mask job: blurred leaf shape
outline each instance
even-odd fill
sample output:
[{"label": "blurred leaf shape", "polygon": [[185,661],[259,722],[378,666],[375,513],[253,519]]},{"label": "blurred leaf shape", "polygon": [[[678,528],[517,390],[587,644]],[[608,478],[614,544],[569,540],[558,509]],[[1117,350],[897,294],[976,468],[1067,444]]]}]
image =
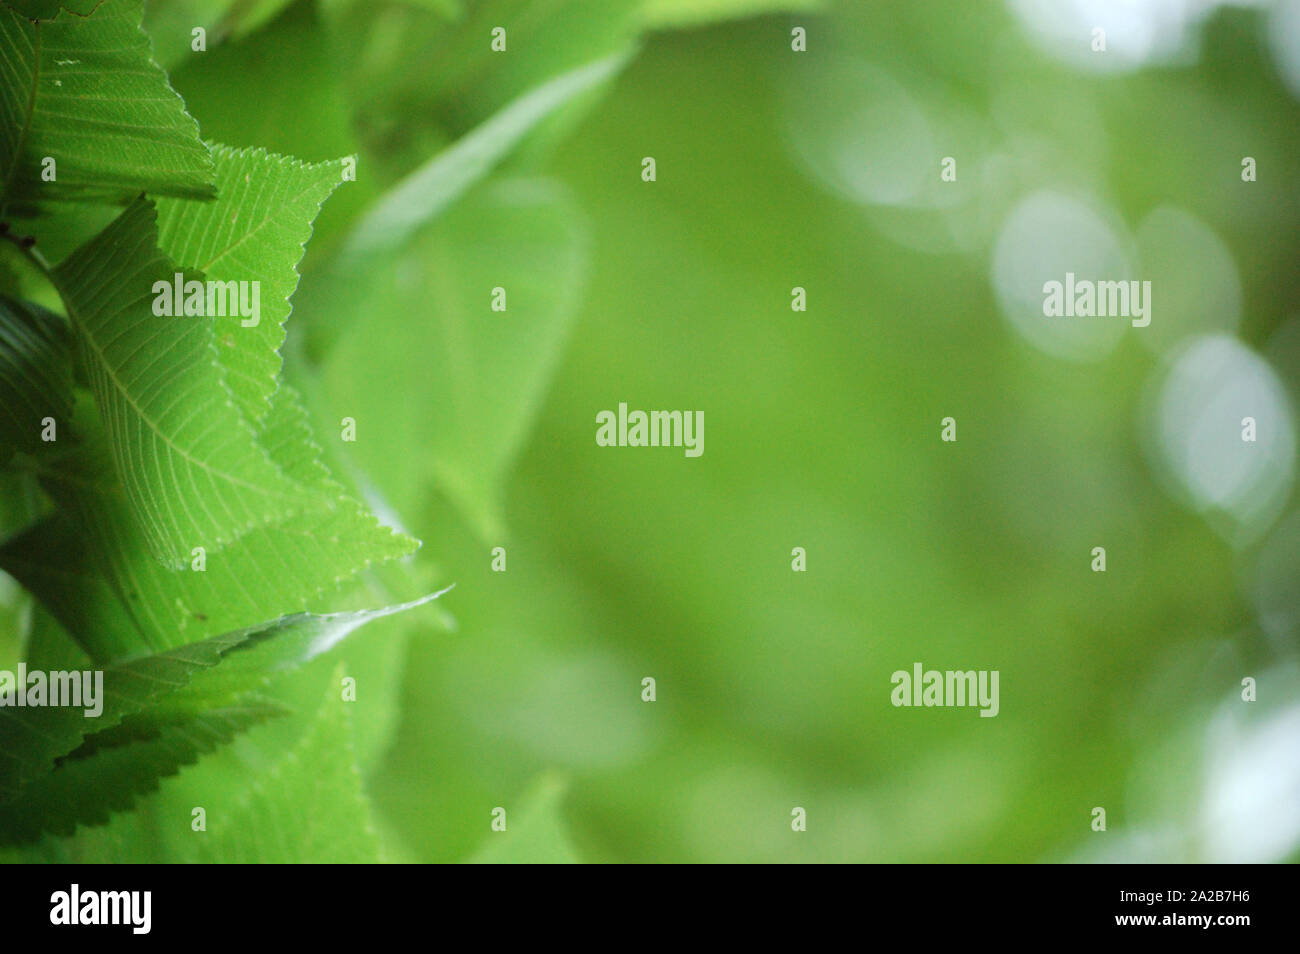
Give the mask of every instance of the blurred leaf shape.
[{"label": "blurred leaf shape", "polygon": [[466,861],[477,864],[566,864],[579,862],[561,814],[562,805],[567,785],[559,775],[547,774],[536,780],[517,802],[518,807],[506,806],[506,830],[491,832],[481,848]]},{"label": "blurred leaf shape", "polygon": [[[356,418],[366,435],[350,446],[359,463],[401,511],[415,512],[428,474],[485,538],[502,531],[501,500],[506,474],[527,435],[562,352],[577,307],[588,261],[586,228],[571,198],[551,181],[501,179],[456,209],[394,263],[397,280],[375,290],[370,320],[347,330],[322,369],[323,385],[334,407]],[[381,369],[387,386],[378,389],[358,368]],[[493,289],[504,289],[506,311],[492,310]],[[406,396],[400,403],[389,399],[394,389]],[[408,448],[399,458],[391,453],[395,447]]]},{"label": "blurred leaf shape", "polygon": [[438,154],[384,195],[359,223],[344,248],[344,257],[353,259],[372,254],[390,252],[404,245],[415,233],[483,176],[540,121],[568,102],[613,76],[628,61],[628,53],[617,53],[567,72],[529,91],[444,152]]},{"label": "blurred leaf shape", "polygon": [[265,775],[260,776],[232,809],[208,817],[209,831],[199,846],[202,859],[225,863],[372,863],[382,860],[369,802],[364,792],[353,741],[352,708],[337,691],[344,669],[339,665],[319,709],[302,738]]},{"label": "blurred leaf shape", "polygon": [[647,27],[654,29],[698,27],[716,21],[736,18],[780,13],[815,12],[824,9],[824,0],[644,0],[644,20]]}]

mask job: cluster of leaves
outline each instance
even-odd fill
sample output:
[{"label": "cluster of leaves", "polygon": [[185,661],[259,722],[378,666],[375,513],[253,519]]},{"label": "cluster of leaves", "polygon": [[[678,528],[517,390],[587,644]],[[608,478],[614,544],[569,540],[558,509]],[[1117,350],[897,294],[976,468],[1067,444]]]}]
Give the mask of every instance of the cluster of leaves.
[{"label": "cluster of leaves", "polygon": [[[291,736],[275,736],[263,779],[240,787],[215,835],[196,848],[162,847],[156,857],[228,860],[372,860],[379,856],[349,738],[382,735],[383,727],[352,726],[331,667],[327,693],[279,690],[282,673],[303,668],[359,626],[434,598],[401,602],[376,571],[414,555],[419,541],[380,522],[357,489],[385,468],[384,491],[402,508],[432,479],[485,534],[500,529],[500,486],[559,353],[580,282],[584,238],[568,196],[544,178],[508,174],[483,185],[436,236],[425,228],[511,154],[546,150],[629,58],[641,30],[701,19],[698,8],[673,2],[459,3],[371,3],[189,0],[143,7],[143,0],[0,0],[0,457],[0,567],[35,599],[12,623],[28,667],[103,670],[105,710],[94,720],[77,709],[0,707],[0,844],[34,845],[38,857],[67,856],[50,838],[109,824],[101,852],[111,856],[123,816],[167,777],[291,709],[308,710]],[[538,320],[509,333],[473,322],[468,298],[491,283],[463,248],[522,248],[531,265],[519,281]],[[179,274],[186,280],[259,283],[261,320],[249,328],[240,316],[155,315],[154,286]],[[292,75],[266,75],[267,51],[292,58],[317,85],[337,59],[331,36],[391,49],[385,58],[354,49],[349,109],[340,82],[295,89]],[[371,430],[340,471],[337,450],[314,438],[310,420],[323,392]],[[411,318],[436,290],[443,320],[423,354],[412,355],[404,337],[365,325],[368,312]],[[492,84],[481,82],[490,23],[523,23],[541,56],[511,58]],[[309,796],[321,815],[291,850],[273,829]],[[409,258],[437,259],[444,284],[437,289],[391,281]],[[461,56],[420,57],[404,47],[413,18]],[[163,66],[184,77],[198,25],[211,44],[182,101]],[[283,361],[291,302],[306,381],[295,389]],[[425,592],[438,572],[404,563],[396,587]],[[338,611],[359,581],[384,607]],[[403,121],[416,99],[427,112],[431,92],[440,121],[412,127]],[[307,241],[320,253],[313,281],[295,296]],[[387,388],[367,387],[358,362],[391,376]],[[702,17],[743,13],[747,4],[717,2]],[[313,124],[303,159],[293,139],[302,121]],[[394,651],[377,664],[395,694]],[[542,804],[556,801],[559,783],[545,782]],[[409,461],[392,462],[391,447],[410,446]],[[564,39],[581,16],[580,43]]]},{"label": "cluster of leaves", "polygon": [[[49,500],[0,546],[0,563],[60,625],[42,628],[45,639],[68,637],[77,648],[30,644],[28,660],[77,658],[103,672],[104,712],[96,719],[70,708],[0,708],[0,838],[20,842],[106,820],[176,770],[284,708],[263,693],[271,673],[302,664],[369,619],[401,608],[317,615],[305,611],[362,571],[414,552],[418,541],[385,527],[329,474],[296,391],[281,380],[281,347],[300,260],[322,202],[344,181],[342,161],[309,163],[264,151],[206,142],[151,54],[136,0],[106,0],[81,10],[15,2],[0,5],[0,52],[7,79],[0,111],[0,205],[9,246],[24,255],[21,264],[58,297],[54,309],[20,297],[28,281],[16,280],[0,300],[0,382],[4,411],[0,461]],[[154,307],[155,283],[171,283],[177,273],[189,280],[258,283],[265,306],[256,325],[246,326],[240,316],[159,315]],[[55,264],[44,255],[45,238],[97,225],[95,211],[108,206],[115,216]]]}]

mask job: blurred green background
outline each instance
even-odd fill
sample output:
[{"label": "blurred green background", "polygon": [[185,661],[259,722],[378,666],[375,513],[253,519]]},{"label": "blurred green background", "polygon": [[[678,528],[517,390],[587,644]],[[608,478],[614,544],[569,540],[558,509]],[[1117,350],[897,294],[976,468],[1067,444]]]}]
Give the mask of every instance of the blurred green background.
[{"label": "blurred green background", "polygon": [[[336,468],[382,515],[425,541],[414,563],[373,575],[359,603],[457,584],[437,605],[364,628],[285,690],[314,701],[342,664],[358,681],[357,744],[376,828],[392,861],[563,860],[649,862],[1295,860],[1300,850],[1300,515],[1293,490],[1300,346],[1300,3],[769,2],[664,0],[325,2],[153,5],[145,19],[157,53],[207,138],[319,160],[357,153],[358,176],[327,203],[303,266],[285,358]],[[548,79],[619,51],[627,57],[614,79],[552,114],[402,248],[369,265],[363,296],[341,289],[334,258],[369,205],[400,179]],[[49,848],[51,857],[184,858],[155,819],[224,785],[235,798],[302,725],[287,719],[168,781],[141,812]],[[1152,324],[1041,317],[1041,284],[1066,273],[1153,281]],[[890,674],[920,661],[928,668],[1000,670],[1000,714],[892,707]],[[624,400],[633,408],[703,410],[706,452],[597,447],[594,416]],[[189,52],[190,26],[214,24],[208,52]],[[495,806],[511,813],[507,835],[489,832]],[[357,419],[357,442],[337,441],[341,418]],[[1258,441],[1241,441],[1243,416],[1258,419]],[[507,52],[489,49],[495,25],[507,27]],[[1242,702],[1242,678],[1258,680],[1258,702]],[[791,571],[791,548],[806,548],[807,572]],[[508,292],[506,313],[489,309],[494,286]],[[959,440],[940,441],[940,420],[952,416]],[[791,311],[793,287],[807,289],[807,312]],[[957,181],[940,181],[942,158],[956,159]],[[1095,546],[1107,548],[1107,572],[1091,571]],[[791,831],[793,807],[807,809],[807,831]],[[807,30],[807,52],[791,50],[792,28]],[[657,701],[641,701],[643,677],[657,680]],[[644,156],[656,158],[657,181],[641,180]],[[507,571],[492,571],[493,547],[505,547]],[[1107,832],[1091,830],[1096,806],[1107,809]],[[1094,26],[1106,29],[1107,51],[1092,51]]]}]

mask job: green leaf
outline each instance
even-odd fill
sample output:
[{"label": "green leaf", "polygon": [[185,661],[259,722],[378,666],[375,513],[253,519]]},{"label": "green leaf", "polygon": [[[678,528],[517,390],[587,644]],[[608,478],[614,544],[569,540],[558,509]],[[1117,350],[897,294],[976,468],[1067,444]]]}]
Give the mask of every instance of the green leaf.
[{"label": "green leaf", "polygon": [[507,805],[507,826],[505,831],[491,833],[483,845],[468,861],[477,864],[560,864],[577,863],[578,859],[562,819],[561,808],[566,788],[564,781],[556,775],[546,775],[536,781],[518,801],[518,809]]},{"label": "green leaf", "polygon": [[353,259],[400,248],[419,229],[494,167],[531,129],[562,106],[614,76],[629,59],[629,54],[622,52],[582,66],[554,78],[523,95],[466,136],[415,171],[386,194],[360,222],[344,248],[344,257]]},{"label": "green leaf", "polygon": [[159,778],[173,773],[244,729],[280,711],[277,705],[259,694],[270,676],[303,665],[370,621],[424,604],[442,594],[435,593],[413,602],[370,610],[322,615],[294,614],[162,653],[125,662],[103,670],[102,714],[89,720],[82,709],[50,706],[26,708],[0,707],[0,841],[27,842],[48,831],[67,835],[77,823],[100,824],[113,812],[128,809],[139,795],[155,789]]},{"label": "green leaf", "polygon": [[[51,20],[33,21],[0,4],[0,70],[6,78],[0,90],[0,211],[15,200],[49,199],[120,200],[142,190],[162,194],[203,197],[212,195],[212,163],[197,126],[150,57],[149,40],[140,28],[140,0],[104,0],[86,16],[63,12]],[[46,157],[55,161],[53,182],[43,179]]]},{"label": "green leaf", "polygon": [[27,637],[23,652],[28,669],[59,670],[84,669],[93,667],[92,660],[69,636],[64,628],[44,605],[33,599],[27,630]]},{"label": "green leaf", "polygon": [[[405,279],[376,290],[370,304],[371,322],[348,330],[329,355],[321,378],[336,414],[354,416],[368,437],[347,447],[400,511],[410,512],[423,501],[429,474],[487,539],[502,532],[501,502],[505,477],[536,416],[572,324],[587,267],[587,234],[581,215],[564,190],[545,180],[502,180],[457,207],[396,263]],[[381,369],[388,384],[406,397],[396,404],[357,368]],[[496,286],[506,290],[506,312],[492,312],[490,294]],[[410,448],[398,461],[385,450],[396,445]],[[418,325],[409,320],[414,313],[426,316]]]},{"label": "green leaf", "polygon": [[207,829],[198,845],[200,859],[225,863],[371,863],[380,861],[379,841],[354,750],[351,704],[341,700],[338,690],[339,678],[334,679],[306,734],[269,771],[259,776],[237,802],[227,807],[219,801],[207,809]]},{"label": "green leaf", "polygon": [[[514,102],[560,76],[619,51],[629,51],[640,27],[641,0],[476,0],[451,22],[418,11],[390,7],[385,17],[376,19],[369,4],[353,3],[343,29],[352,34],[362,30],[373,36],[369,46],[358,50],[358,65],[349,84],[365,107],[365,127],[380,137],[383,155],[375,158],[382,164],[391,153],[420,155],[432,140],[454,142]],[[535,132],[554,143],[551,133],[569,125],[595,98],[590,93],[579,94],[538,124]],[[496,52],[488,42],[497,27],[506,29],[507,53]],[[419,124],[408,121],[413,112],[424,117]]]},{"label": "green leaf", "polygon": [[281,11],[294,0],[245,0],[236,4],[231,4],[231,13],[227,15],[223,21],[222,28],[236,35],[243,35],[257,30],[281,13]]},{"label": "green leaf", "polygon": [[0,547],[0,565],[22,582],[58,617],[73,637],[94,659],[110,660],[145,647],[155,650],[242,627],[288,612],[314,607],[359,572],[411,553],[419,542],[382,526],[363,506],[346,496],[324,468],[294,391],[284,385],[276,395],[262,440],[269,453],[298,484],[329,504],[251,531],[220,551],[207,555],[204,570],[170,568],[151,558],[122,489],[112,478],[107,452],[94,429],[83,428],[83,444],[58,470],[45,474],[46,489],[64,509]]},{"label": "green leaf", "polygon": [[142,26],[151,39],[154,59],[168,72],[169,78],[184,98],[191,113],[195,115],[203,115],[202,110],[195,107],[174,80],[175,71],[180,63],[194,56],[192,31],[196,28],[205,29],[207,50],[201,55],[207,56],[223,39],[219,24],[235,0],[149,0],[145,3]]},{"label": "green leaf", "polygon": [[[0,468],[0,539],[23,531],[41,518],[48,509],[47,501],[34,474],[25,470],[7,469]],[[0,643],[4,635],[0,634]],[[0,584],[1,593],[4,585]]]},{"label": "green leaf", "polygon": [[156,700],[188,682],[197,671],[217,664],[225,651],[254,634],[246,631],[224,635],[152,656],[126,662],[102,671],[102,712],[97,716],[87,716],[85,707],[48,706],[24,708],[8,705],[0,708],[0,801],[13,801],[32,780],[54,771],[56,760],[75,750],[86,736],[111,728],[128,715],[146,708]]},{"label": "green leaf", "polygon": [[210,317],[154,315],[154,283],[171,283],[177,270],[158,250],[154,207],[143,198],[132,204],[115,222],[53,271],[53,279],[68,310],[112,450],[114,465],[152,553],[173,566],[189,560],[194,547],[217,550],[255,527],[303,509],[302,493],[258,444],[251,426],[239,413],[217,363]]},{"label": "green leaf", "polygon": [[[327,160],[358,151],[349,108],[348,73],[340,47],[342,39],[320,21],[319,5],[311,0],[299,0],[272,22],[248,37],[214,44],[210,33],[208,50],[200,54],[189,54],[190,30],[200,20],[188,19],[178,24],[180,35],[174,38],[187,54],[170,74],[171,84],[183,97],[192,114],[202,118],[205,138],[237,147],[258,147],[304,159]],[[247,109],[250,102],[257,102],[257,110]]]},{"label": "green leaf", "polygon": [[[153,40],[156,59],[170,72],[183,60],[193,57],[192,32],[196,27],[206,30],[206,48],[201,54],[205,58],[229,45],[229,41],[261,28],[293,0],[153,0],[145,5],[144,27]],[[203,109],[195,107],[185,95],[193,114],[206,116]]]},{"label": "green leaf", "polygon": [[[244,704],[192,714],[186,718],[161,724],[132,725],[129,719],[116,729],[90,737],[87,743],[60,761],[58,768],[24,789],[22,801],[0,805],[0,842],[29,843],[44,834],[71,836],[79,826],[106,824],[114,813],[132,809],[139,797],[157,789],[161,780],[198,761],[200,757],[232,741],[237,735],[271,717],[284,714],[283,707],[254,700]],[[131,737],[119,742],[108,738],[114,735]]]},{"label": "green leaf", "polygon": [[103,660],[124,659],[151,644],[141,636],[130,610],[131,602],[121,600],[110,581],[102,572],[91,549],[85,546],[83,531],[64,513],[55,512],[5,542],[0,549],[0,566],[30,591],[91,658]]},{"label": "green leaf", "polygon": [[62,319],[40,307],[0,298],[0,463],[4,463],[17,450],[32,451],[41,448],[42,421],[48,417],[53,418],[57,427],[65,428],[71,415],[73,382],[70,333]]},{"label": "green leaf", "polygon": [[614,76],[630,58],[630,51],[623,51],[557,76],[516,99],[495,116],[434,157],[383,195],[357,225],[325,272],[304,286],[299,305],[312,318],[306,327],[308,353],[319,361],[358,314],[370,312],[369,302],[385,292],[377,276],[390,274],[385,256],[401,252],[414,236],[487,174],[542,121]]},{"label": "green leaf", "polygon": [[242,327],[240,315],[220,316],[213,319],[219,359],[241,411],[252,420],[259,420],[266,415],[281,367],[280,347],[284,339],[284,323],[291,310],[289,300],[298,284],[297,266],[312,232],[312,223],[325,200],[342,180],[342,161],[312,164],[254,149],[235,149],[213,144],[218,197],[213,203],[160,198],[157,204],[160,247],[173,262],[203,272],[207,280],[258,282],[261,318],[253,328]]},{"label": "green leaf", "polygon": [[415,600],[379,608],[323,614],[296,613],[240,631],[247,637],[227,657],[227,664],[221,672],[208,675],[198,689],[234,691],[249,684],[249,680],[295,669],[332,649],[354,631],[373,621],[405,612],[424,605],[444,595],[454,587],[450,586]]}]

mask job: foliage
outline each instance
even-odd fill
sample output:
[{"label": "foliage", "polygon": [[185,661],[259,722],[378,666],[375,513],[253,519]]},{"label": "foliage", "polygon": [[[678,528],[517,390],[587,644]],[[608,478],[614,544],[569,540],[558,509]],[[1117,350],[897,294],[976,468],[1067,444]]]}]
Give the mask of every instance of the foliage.
[{"label": "foliage", "polygon": [[[6,587],[2,665],[101,671],[103,712],[90,718],[79,708],[0,706],[0,839],[18,857],[240,861],[376,860],[394,855],[372,817],[363,781],[396,723],[408,611],[434,597],[402,602],[444,574],[412,558],[420,542],[398,529],[374,482],[405,499],[431,476],[484,532],[500,532],[504,473],[521,446],[574,316],[586,255],[584,227],[565,190],[545,178],[512,175],[474,192],[511,154],[552,142],[633,56],[638,32],[676,18],[664,5],[616,4],[574,42],[544,45],[491,88],[469,22],[517,22],[516,44],[562,37],[566,14],[597,11],[593,4],[461,3],[371,3],[189,0],[143,7],[142,0],[2,0],[0,7],[0,218],[0,450],[5,506],[0,512],[0,567],[26,591]],[[490,111],[447,123],[435,137],[392,139],[393,131],[352,123],[372,114],[365,97],[448,103],[465,76],[477,76]],[[520,263],[514,301],[534,319],[522,337],[486,331],[469,314],[489,245]],[[395,81],[395,57],[364,50],[398,37],[435,36],[445,55]],[[449,303],[420,356],[438,375],[415,367],[405,331],[430,293]],[[310,419],[335,401],[347,404],[364,437],[352,455]],[[374,640],[338,668],[343,636],[378,619]],[[423,255],[438,260],[439,290],[399,279]],[[302,304],[293,305],[315,226],[320,246]],[[191,830],[187,800],[212,808],[210,832]],[[560,787],[550,780],[535,811],[554,814]],[[257,288],[257,312],[236,309],[237,291]],[[295,348],[325,359],[285,368]],[[530,857],[550,851],[535,837],[521,842]],[[405,443],[421,449],[393,462],[390,449]],[[351,51],[349,75],[339,76],[337,51]],[[231,294],[226,307],[213,308],[212,288]],[[350,705],[346,683],[372,704]],[[315,805],[310,825],[299,824],[306,800]],[[428,229],[450,209],[449,230]],[[420,418],[436,407],[440,428]]]},{"label": "foliage", "polygon": [[[1053,18],[1081,16],[1070,4],[754,0],[0,0],[0,670],[102,670],[105,711],[0,706],[0,859],[7,861],[1019,861],[1086,857],[1233,860],[1254,846],[1294,858],[1295,735],[1269,731],[1299,700],[1295,461],[1267,440],[1296,433],[1300,349],[1292,290],[1300,239],[1300,109],[1269,4],[1134,5],[1106,56],[1088,59],[1092,23],[1062,34]],[[1005,314],[998,273],[1100,235],[1156,285],[1151,328],[1114,330],[1112,351],[1076,362],[1045,351]],[[1001,671],[1002,711],[994,720],[890,707],[890,673],[915,663]],[[1218,331],[1282,384],[1271,390],[1189,385],[1157,415],[1149,404],[1188,329]],[[618,405],[704,409],[710,428],[705,456],[596,447],[593,415]],[[1235,516],[1167,491],[1193,463],[1227,480],[1269,466],[1288,480],[1275,495],[1242,495],[1257,541],[1220,533]],[[260,289],[258,315],[156,313],[178,272],[183,286]],[[1215,444],[1214,417],[1241,395],[1278,398],[1248,461]],[[1147,429],[1204,409],[1170,474],[1152,473]],[[1011,249],[1003,233],[1024,206],[1094,210]],[[1110,808],[1111,833],[1088,830],[1094,805]],[[1238,702],[1245,675],[1259,676],[1259,702]],[[960,442],[937,439],[946,415],[958,417]],[[1187,33],[1173,56],[1168,21],[1181,16]],[[1111,568],[1093,574],[1088,551],[1102,544]],[[642,157],[657,158],[658,181],[640,179]],[[807,809],[807,831],[791,831],[791,807]],[[806,288],[808,311],[791,311],[793,287]]]}]

